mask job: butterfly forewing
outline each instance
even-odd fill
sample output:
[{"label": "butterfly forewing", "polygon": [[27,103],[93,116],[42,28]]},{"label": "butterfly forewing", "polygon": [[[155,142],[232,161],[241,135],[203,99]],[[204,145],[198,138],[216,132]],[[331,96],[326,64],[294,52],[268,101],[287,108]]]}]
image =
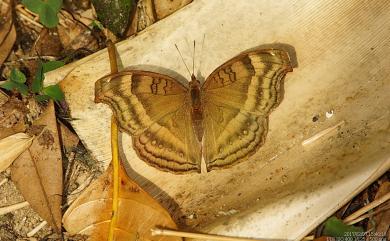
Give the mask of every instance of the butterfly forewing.
[{"label": "butterfly forewing", "polygon": [[107,76],[97,81],[95,89],[95,101],[109,104],[115,115],[118,121],[120,128],[132,135],[134,148],[140,157],[149,164],[164,170],[175,172],[200,171],[201,147],[193,132],[189,111],[190,107],[187,88],[171,77],[155,73],[143,71],[123,71],[116,74]]},{"label": "butterfly forewing", "polygon": [[270,113],[280,102],[283,96],[283,81],[286,73],[292,70],[288,54],[283,50],[271,50],[254,51],[242,54],[230,60],[215,70],[206,80],[202,87],[202,101],[204,112],[204,121],[205,131],[203,139],[203,154],[208,170],[229,166],[231,164],[245,160],[257,150],[264,142],[267,131],[268,121],[268,117]]}]

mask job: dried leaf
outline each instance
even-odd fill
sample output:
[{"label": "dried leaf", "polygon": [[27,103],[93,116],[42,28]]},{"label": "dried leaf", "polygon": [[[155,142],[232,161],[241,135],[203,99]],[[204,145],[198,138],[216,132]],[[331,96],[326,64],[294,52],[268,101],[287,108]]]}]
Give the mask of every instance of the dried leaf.
[{"label": "dried leaf", "polygon": [[312,241],[326,241],[331,240],[331,237],[326,236],[322,236],[317,238],[316,238]]},{"label": "dried leaf", "polygon": [[45,220],[50,224],[58,234],[61,230],[61,213],[62,189],[62,161],[53,102],[51,101],[49,105],[40,118],[33,123],[35,128],[39,129],[40,134],[35,139],[29,149],[22,154],[12,165],[11,176],[13,181],[24,197],[30,204],[33,209]]},{"label": "dried leaf", "polygon": [[43,28],[41,32],[40,31],[39,36],[38,38],[34,44],[34,46],[31,51],[32,51],[31,55],[39,55],[56,56],[60,56],[61,52],[63,48],[61,43],[56,29],[51,29]]},{"label": "dried leaf", "polygon": [[9,99],[10,99],[8,95],[7,95],[2,91],[0,89],[0,106],[4,105],[5,103],[9,101]]},{"label": "dried leaf", "polygon": [[192,2],[192,0],[154,0],[155,10],[157,17],[158,20],[162,19],[188,4]]},{"label": "dried leaf", "polygon": [[24,118],[28,111],[23,102],[18,99],[12,96],[7,102],[0,106],[0,139],[14,134],[20,132],[24,132],[26,128],[26,124]]},{"label": "dried leaf", "polygon": [[[387,208],[381,212],[378,213],[373,216],[372,221],[368,222],[368,230],[371,230],[375,228],[375,232],[379,234],[382,234],[387,235],[387,240],[389,240],[390,236],[389,228],[390,220],[390,209]],[[388,181],[384,181],[380,186],[377,193],[376,192],[375,200],[379,199],[385,195],[390,192],[390,182]],[[389,205],[388,203],[384,203],[377,207],[377,209],[383,208],[387,205]],[[372,236],[372,237],[369,236],[367,237],[369,241],[375,240],[377,237]]]},{"label": "dried leaf", "polygon": [[34,138],[24,133],[18,133],[7,137],[0,140],[0,172],[4,171],[9,166],[11,165],[13,161],[31,145],[33,139]]},{"label": "dried leaf", "polygon": [[60,130],[60,136],[62,143],[66,150],[68,150],[68,151],[75,147],[76,147],[79,142],[79,139],[77,135],[70,130],[69,129],[68,127],[61,122],[59,122]]},{"label": "dried leaf", "polygon": [[[135,240],[155,240],[178,241],[182,238],[161,236],[153,237],[151,235],[150,229],[156,226],[160,226],[168,228],[175,229],[176,227],[168,212],[134,182],[127,176],[122,166],[120,166],[119,178],[120,180],[118,217],[118,225],[115,229],[114,240],[120,241]],[[69,208],[64,215],[63,222],[65,229],[72,234],[83,234],[90,235],[90,241],[95,240],[107,240],[112,212],[112,167],[110,166],[106,172],[102,175],[84,191],[81,195]]]},{"label": "dried leaf", "polygon": [[156,20],[152,0],[142,0],[137,2],[137,6],[133,15],[134,16],[129,16],[132,18],[130,27],[127,31],[126,36],[129,36],[141,31],[147,27],[153,24]]},{"label": "dried leaf", "polygon": [[61,11],[59,16],[60,18],[60,23],[57,28],[58,28],[58,32],[60,40],[65,50],[77,50],[82,48],[90,50],[91,52],[95,52],[99,48],[97,39],[93,35],[89,28],[80,22],[74,19],[72,15],[65,11]]},{"label": "dried leaf", "polygon": [[1,17],[0,24],[0,64],[1,66],[8,56],[13,46],[16,39],[16,32],[12,19],[12,6],[10,0],[5,0],[0,3],[0,19]]}]

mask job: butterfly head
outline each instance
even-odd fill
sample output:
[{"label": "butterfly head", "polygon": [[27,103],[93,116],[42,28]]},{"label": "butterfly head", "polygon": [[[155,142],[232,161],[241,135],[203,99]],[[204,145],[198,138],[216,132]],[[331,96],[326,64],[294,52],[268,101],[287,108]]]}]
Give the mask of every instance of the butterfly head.
[{"label": "butterfly head", "polygon": [[191,80],[189,84],[190,88],[191,89],[195,89],[193,88],[198,89],[200,88],[200,81],[196,78],[194,74],[191,74]]}]

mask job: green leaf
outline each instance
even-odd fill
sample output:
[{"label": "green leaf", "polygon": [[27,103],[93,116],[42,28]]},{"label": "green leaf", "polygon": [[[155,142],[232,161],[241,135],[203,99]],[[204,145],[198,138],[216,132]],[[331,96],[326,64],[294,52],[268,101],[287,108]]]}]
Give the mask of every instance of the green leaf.
[{"label": "green leaf", "polygon": [[28,95],[28,88],[25,84],[17,83],[16,83],[17,85],[16,90],[23,95],[26,96]]},{"label": "green leaf", "polygon": [[51,61],[49,62],[43,63],[42,68],[43,66],[43,73],[45,73],[51,71],[60,67],[64,66],[65,63],[62,61]]},{"label": "green leaf", "polygon": [[325,222],[325,226],[323,231],[323,235],[333,237],[345,237],[353,235],[353,233],[356,233],[355,237],[356,236],[360,233],[364,232],[363,228],[344,224],[342,221],[335,217],[331,217]]},{"label": "green leaf", "polygon": [[46,27],[51,28],[57,26],[59,19],[57,15],[62,5],[62,0],[44,0],[46,1],[38,0],[23,0],[22,3],[31,11],[39,15],[40,19],[40,22]]},{"label": "green leaf", "polygon": [[41,91],[43,84],[44,75],[43,74],[43,65],[41,61],[39,61],[38,67],[37,67],[35,75],[35,78],[33,79],[31,88],[33,93],[39,93]]},{"label": "green leaf", "polygon": [[22,4],[26,6],[29,10],[35,13],[40,14],[42,3],[40,0],[22,0]]},{"label": "green leaf", "polygon": [[92,0],[92,3],[96,11],[97,15],[99,21],[112,32],[116,35],[123,35],[128,26],[130,18],[130,14],[132,9],[134,5],[134,0],[112,0],[108,1],[96,0]]},{"label": "green leaf", "polygon": [[42,102],[50,99],[50,96],[46,95],[36,95],[35,98],[38,102]]},{"label": "green leaf", "polygon": [[92,28],[96,27],[101,30],[104,30],[104,28],[101,22],[96,20],[93,20],[90,24],[90,26],[89,24],[90,28]]},{"label": "green leaf", "polygon": [[24,83],[26,82],[26,78],[24,74],[22,72],[15,68],[14,67],[11,71],[10,78],[11,81],[19,83]]},{"label": "green leaf", "polygon": [[5,89],[11,91],[16,88],[16,84],[18,83],[9,80],[8,81],[4,81],[4,82],[0,84],[0,87]]},{"label": "green leaf", "polygon": [[47,27],[50,28],[56,27],[59,21],[59,19],[57,15],[58,12],[54,11],[48,4],[43,4],[39,15],[40,17],[40,22]]},{"label": "green leaf", "polygon": [[28,88],[25,84],[12,81],[8,80],[10,81],[6,81],[1,84],[0,87],[8,90],[13,91],[15,90],[25,96],[28,94]]},{"label": "green leaf", "polygon": [[61,8],[62,4],[63,1],[61,0],[47,0],[47,4],[53,9],[53,11],[58,13]]},{"label": "green leaf", "polygon": [[62,61],[52,61],[44,63],[40,62],[39,63],[38,68],[37,68],[34,80],[33,80],[31,88],[33,93],[38,93],[42,90],[44,77],[44,73],[45,73],[63,66],[65,63]]},{"label": "green leaf", "polygon": [[52,86],[48,86],[44,88],[43,88],[42,92],[46,95],[50,96],[53,100],[60,101],[64,99],[64,95],[62,91],[58,85],[50,85]]}]

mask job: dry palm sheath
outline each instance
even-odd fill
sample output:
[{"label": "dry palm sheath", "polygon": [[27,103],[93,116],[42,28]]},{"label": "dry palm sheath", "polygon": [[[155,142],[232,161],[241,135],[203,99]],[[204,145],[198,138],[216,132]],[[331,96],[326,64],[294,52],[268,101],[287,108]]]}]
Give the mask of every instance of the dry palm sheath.
[{"label": "dry palm sheath", "polygon": [[195,171],[200,172],[203,157],[208,171],[229,166],[247,159],[251,155],[264,143],[268,128],[268,117],[272,110],[279,105],[283,97],[283,83],[286,73],[292,71],[290,60],[287,52],[275,49],[261,49],[240,54],[214,70],[202,85],[193,74],[187,87],[168,75],[138,70],[126,70],[105,76],[96,82],[95,91],[95,101],[107,103],[112,109],[121,129],[133,137],[133,145],[139,157],[147,163],[162,170],[178,173],[182,173]]}]

